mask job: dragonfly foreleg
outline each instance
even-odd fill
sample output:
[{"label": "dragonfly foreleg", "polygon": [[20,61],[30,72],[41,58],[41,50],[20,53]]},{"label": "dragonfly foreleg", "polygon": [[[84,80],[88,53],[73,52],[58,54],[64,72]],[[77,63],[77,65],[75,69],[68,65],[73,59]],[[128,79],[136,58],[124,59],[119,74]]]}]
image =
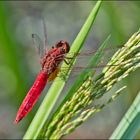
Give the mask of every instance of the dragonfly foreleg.
[{"label": "dragonfly foreleg", "polygon": [[70,65],[72,63],[73,57],[64,57],[64,62],[68,65]]},{"label": "dragonfly foreleg", "polygon": [[71,62],[68,62],[65,58],[64,61],[68,66],[70,63]]},{"label": "dragonfly foreleg", "polygon": [[56,61],[60,61],[64,60],[64,62],[68,65],[71,63],[66,60],[67,59],[61,58],[57,58]]},{"label": "dragonfly foreleg", "polygon": [[62,61],[62,60],[68,65],[70,65],[72,63],[73,57],[67,57],[63,55],[60,55],[56,57],[56,61]]},{"label": "dragonfly foreleg", "polygon": [[57,57],[56,56],[56,61],[62,61],[63,60],[68,66],[70,63],[71,62],[66,59],[71,59],[73,58],[68,58],[63,56],[63,54],[61,57],[61,55]]}]

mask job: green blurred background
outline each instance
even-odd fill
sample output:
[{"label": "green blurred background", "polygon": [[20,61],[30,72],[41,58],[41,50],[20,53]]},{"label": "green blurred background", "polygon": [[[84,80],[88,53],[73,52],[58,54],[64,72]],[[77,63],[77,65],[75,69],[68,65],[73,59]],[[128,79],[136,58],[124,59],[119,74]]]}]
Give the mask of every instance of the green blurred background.
[{"label": "green blurred background", "polygon": [[[67,40],[71,44],[76,36],[95,3],[91,1],[67,1],[69,2],[61,1],[46,2],[30,1],[27,2],[23,1],[0,1],[0,138],[15,139],[22,138],[42,100],[51,83],[47,85],[47,86],[41,97],[33,109],[26,118],[21,121],[18,125],[13,124],[17,111],[22,101],[33,82],[40,69],[39,57],[33,46],[32,41],[31,34],[36,33],[43,38],[43,30],[41,22],[41,16],[45,17],[47,27],[48,39],[48,45],[50,46],[61,39]],[[93,27],[84,45],[84,50],[95,47],[96,49],[110,33],[111,35],[110,47],[120,45],[126,42],[131,35],[139,29],[139,24],[140,20],[139,16],[140,10],[140,1],[104,1],[98,14]],[[133,100],[140,89],[139,78],[140,78],[139,69],[128,77],[115,86],[114,89],[121,85],[126,84],[128,87],[123,94],[116,101],[112,103],[99,113],[91,118],[74,132],[65,138],[77,138],[81,139],[88,138],[108,138],[116,127]],[[140,134],[138,133],[135,138],[140,138]],[[64,92],[67,90],[68,84]],[[78,63],[82,63],[82,61]],[[61,97],[63,97],[63,93]]]}]

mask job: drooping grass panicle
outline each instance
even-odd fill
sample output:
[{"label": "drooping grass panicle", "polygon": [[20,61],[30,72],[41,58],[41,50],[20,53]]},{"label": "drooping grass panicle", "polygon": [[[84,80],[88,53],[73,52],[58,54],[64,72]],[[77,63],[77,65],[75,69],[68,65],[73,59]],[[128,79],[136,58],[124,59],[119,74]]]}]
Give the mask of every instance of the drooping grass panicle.
[{"label": "drooping grass panicle", "polygon": [[92,75],[90,75],[86,78],[78,89],[74,92],[73,96],[66,100],[64,104],[62,105],[60,109],[55,115],[48,125],[46,132],[46,134],[42,137],[45,137],[53,139],[58,139],[65,135],[69,134],[70,133],[75,130],[75,128],[82,124],[86,120],[92,115],[100,111],[108,104],[115,100],[120,94],[120,93],[124,93],[121,91],[126,88],[126,86],[119,88],[106,103],[104,103],[97,105],[91,107],[91,103],[99,98],[100,98],[112,88],[114,84],[121,80],[137,69],[140,65],[140,56],[139,58],[140,50],[140,32],[137,32],[131,37],[125,45],[116,52],[103,70],[101,74],[97,77],[92,78]]},{"label": "drooping grass panicle", "polygon": [[115,100],[119,95],[123,93],[124,92],[120,92],[126,88],[126,86],[123,86],[123,87],[116,91],[114,95],[112,95],[110,99],[107,99],[109,100],[105,103],[98,105],[96,105],[90,108],[84,110],[79,116],[79,117],[74,120],[67,123],[61,128],[61,134],[59,131],[59,137],[58,137],[58,133],[57,135],[55,134],[56,137],[59,138],[61,138],[61,137],[66,135],[74,131],[76,127],[77,127],[87,120],[89,117],[100,111],[108,104]]}]

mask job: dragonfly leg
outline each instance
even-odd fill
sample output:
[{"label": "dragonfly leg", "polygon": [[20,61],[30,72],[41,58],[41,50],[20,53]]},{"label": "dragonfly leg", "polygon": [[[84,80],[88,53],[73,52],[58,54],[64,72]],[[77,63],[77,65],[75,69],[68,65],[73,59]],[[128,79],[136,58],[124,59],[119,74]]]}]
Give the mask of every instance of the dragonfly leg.
[{"label": "dragonfly leg", "polygon": [[72,57],[65,57],[66,59],[70,59],[70,60],[74,58]]},{"label": "dragonfly leg", "polygon": [[64,62],[68,65],[71,63],[65,59],[67,59],[65,56],[65,58],[60,56],[56,58],[56,61],[60,61],[64,60]]},{"label": "dragonfly leg", "polygon": [[64,60],[64,61],[68,66],[74,58],[75,54],[73,57],[67,57],[62,54],[60,56],[59,54],[56,58],[57,61],[61,61]]},{"label": "dragonfly leg", "polygon": [[68,66],[70,63],[71,62],[68,62],[65,58],[64,61]]},{"label": "dragonfly leg", "polygon": [[60,55],[56,57],[56,61],[60,61],[64,60],[64,62],[68,65],[70,65],[72,61],[73,57],[68,57],[61,55]]},{"label": "dragonfly leg", "polygon": [[73,57],[65,57],[64,62],[68,65],[70,65],[72,63]]},{"label": "dragonfly leg", "polygon": [[59,78],[60,77],[64,82],[66,79],[66,73],[61,71]]}]

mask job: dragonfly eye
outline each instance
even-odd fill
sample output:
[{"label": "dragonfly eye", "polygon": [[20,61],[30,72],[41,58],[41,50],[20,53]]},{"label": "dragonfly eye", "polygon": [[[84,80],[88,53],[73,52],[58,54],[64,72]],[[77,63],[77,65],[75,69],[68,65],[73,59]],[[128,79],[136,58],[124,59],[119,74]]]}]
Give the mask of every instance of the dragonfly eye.
[{"label": "dragonfly eye", "polygon": [[68,53],[70,49],[70,47],[68,43],[68,42],[62,40],[60,41],[57,43],[56,42],[56,46],[55,44],[56,48],[60,48],[61,46],[61,51],[65,53]]},{"label": "dragonfly eye", "polygon": [[64,52],[65,52],[65,50],[62,46],[61,51]]}]

